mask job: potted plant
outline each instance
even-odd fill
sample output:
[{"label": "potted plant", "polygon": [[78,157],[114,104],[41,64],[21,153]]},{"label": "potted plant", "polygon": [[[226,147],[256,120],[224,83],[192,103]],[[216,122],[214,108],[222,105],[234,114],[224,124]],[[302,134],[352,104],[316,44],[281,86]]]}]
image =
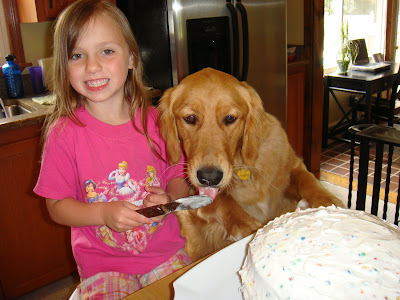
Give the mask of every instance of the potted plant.
[{"label": "potted plant", "polygon": [[337,61],[338,73],[345,74],[347,73],[350,66],[354,61],[358,54],[359,46],[357,42],[349,40],[348,35],[349,37],[349,31],[348,22],[343,22],[340,30],[340,34],[341,42],[339,50],[337,57]]}]

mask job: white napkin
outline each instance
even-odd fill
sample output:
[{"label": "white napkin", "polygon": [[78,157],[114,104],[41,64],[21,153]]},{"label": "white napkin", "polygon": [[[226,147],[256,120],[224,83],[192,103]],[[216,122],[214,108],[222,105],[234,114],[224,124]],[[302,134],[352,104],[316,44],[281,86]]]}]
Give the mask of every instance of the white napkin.
[{"label": "white napkin", "polygon": [[45,96],[37,97],[32,98],[33,101],[40,104],[45,105],[50,105],[55,104],[56,98],[54,94],[50,94]]}]

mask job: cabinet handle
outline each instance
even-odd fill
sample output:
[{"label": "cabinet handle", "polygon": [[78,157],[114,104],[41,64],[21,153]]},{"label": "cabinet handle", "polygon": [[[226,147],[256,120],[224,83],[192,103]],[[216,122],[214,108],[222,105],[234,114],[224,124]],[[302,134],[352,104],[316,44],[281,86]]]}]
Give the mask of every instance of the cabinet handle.
[{"label": "cabinet handle", "polygon": [[49,8],[52,9],[53,7],[52,0],[49,0]]}]

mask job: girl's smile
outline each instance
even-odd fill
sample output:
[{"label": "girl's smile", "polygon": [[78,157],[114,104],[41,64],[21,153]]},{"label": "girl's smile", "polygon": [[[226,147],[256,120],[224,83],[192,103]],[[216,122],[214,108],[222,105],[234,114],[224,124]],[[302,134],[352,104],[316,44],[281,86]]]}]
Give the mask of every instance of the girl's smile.
[{"label": "girl's smile", "polygon": [[96,91],[100,90],[104,88],[108,85],[109,81],[109,79],[100,79],[96,80],[86,81],[85,83],[88,87],[88,89],[92,91]]}]

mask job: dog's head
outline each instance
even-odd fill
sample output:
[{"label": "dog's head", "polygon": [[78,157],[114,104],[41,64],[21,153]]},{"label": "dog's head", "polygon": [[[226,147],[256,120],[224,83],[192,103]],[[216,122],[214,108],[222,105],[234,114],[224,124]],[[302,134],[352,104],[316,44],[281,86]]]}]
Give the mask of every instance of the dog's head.
[{"label": "dog's head", "polygon": [[262,102],[255,90],[244,82],[240,82],[232,76],[214,69],[208,68],[202,70],[187,77],[177,86],[166,91],[160,101],[159,109],[160,113],[159,122],[162,135],[166,143],[168,158],[171,164],[177,163],[181,156],[180,141],[186,154],[188,162],[188,177],[195,186],[211,186],[220,188],[226,186],[231,180],[234,164],[240,164],[250,166],[254,165],[258,155],[258,150],[261,140],[261,125],[264,112]]}]

